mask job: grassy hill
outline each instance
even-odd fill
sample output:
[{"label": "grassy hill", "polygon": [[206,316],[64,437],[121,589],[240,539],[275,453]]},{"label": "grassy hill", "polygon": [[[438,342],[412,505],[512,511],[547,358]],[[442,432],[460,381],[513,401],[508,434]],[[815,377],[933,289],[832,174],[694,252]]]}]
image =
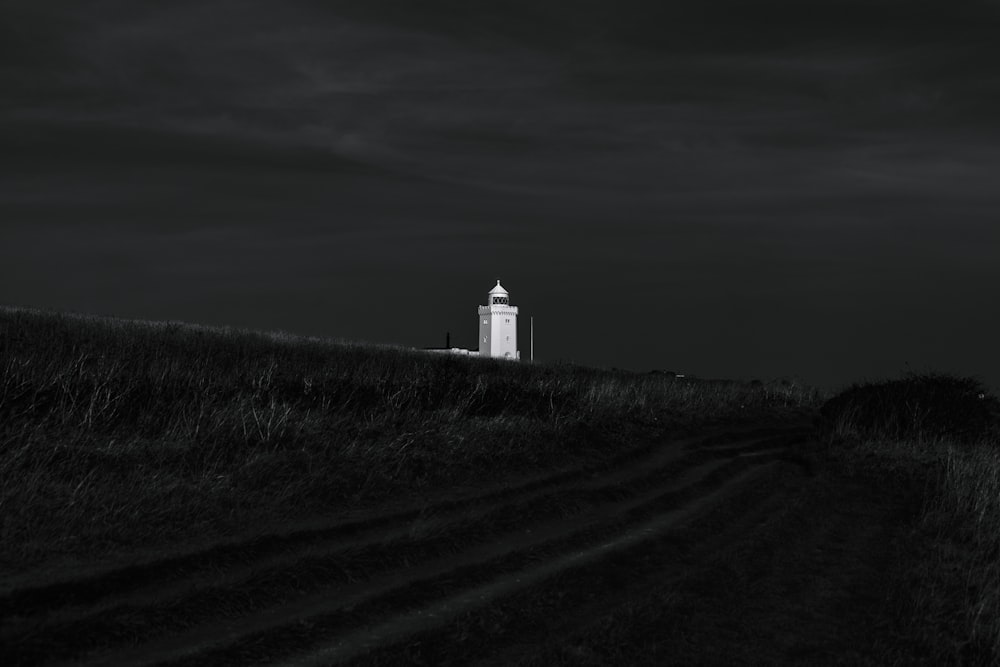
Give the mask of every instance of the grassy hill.
[{"label": "grassy hill", "polygon": [[[357,664],[468,664],[488,638],[500,655],[516,640],[519,664],[579,664],[585,654],[624,664],[690,664],[712,651],[724,665],[735,655],[760,664],[795,664],[793,644],[832,658],[848,651],[863,664],[995,664],[1000,652],[1000,454],[1000,402],[975,379],[933,374],[855,385],[830,398],[795,384],[704,381],[558,365],[514,363],[178,323],[137,322],[0,308],[0,611],[7,664],[42,664],[59,656],[140,655],[155,661],[165,646],[199,665],[212,655],[231,665],[314,649],[323,658],[323,642],[363,638],[367,622],[422,638],[388,643],[358,658]],[[486,600],[456,615],[437,615],[435,605],[481,600],[469,591],[481,591]],[[246,632],[211,646],[196,643],[202,635],[219,639],[236,620]],[[426,628],[409,627],[414,608],[434,611]]]},{"label": "grassy hill", "polygon": [[379,505],[406,502],[605,459],[660,434],[712,422],[756,422],[818,407],[818,392],[798,386],[681,381],[666,377],[541,364],[532,365],[433,355],[403,349],[343,343],[260,332],[67,315],[20,309],[0,309],[0,569],[8,573],[64,561],[69,566],[138,551],[156,551],[180,541],[194,543],[276,524]]}]

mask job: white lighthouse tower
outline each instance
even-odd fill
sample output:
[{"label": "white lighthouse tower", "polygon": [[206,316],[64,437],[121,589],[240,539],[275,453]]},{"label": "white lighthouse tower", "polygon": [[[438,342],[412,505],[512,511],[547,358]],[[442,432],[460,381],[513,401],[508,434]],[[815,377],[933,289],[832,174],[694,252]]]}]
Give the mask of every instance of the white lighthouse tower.
[{"label": "white lighthouse tower", "polygon": [[514,360],[520,359],[517,343],[517,323],[518,307],[509,305],[509,292],[502,287],[498,278],[496,286],[488,293],[487,305],[478,307],[479,323],[479,356],[504,358]]}]

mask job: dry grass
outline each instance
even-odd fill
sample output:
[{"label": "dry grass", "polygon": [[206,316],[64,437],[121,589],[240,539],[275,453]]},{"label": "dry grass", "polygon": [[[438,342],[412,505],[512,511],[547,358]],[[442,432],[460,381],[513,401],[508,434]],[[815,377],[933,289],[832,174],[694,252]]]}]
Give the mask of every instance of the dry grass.
[{"label": "dry grass", "polygon": [[922,594],[928,608],[937,616],[948,620],[944,626],[950,630],[949,644],[962,662],[992,663],[1000,653],[1000,462],[999,441],[994,440],[972,447],[948,447],[943,458],[939,491],[928,504],[919,527],[927,541],[924,568],[917,571],[928,582]]},{"label": "dry grass", "polygon": [[[900,410],[886,409],[890,429],[869,419],[859,420],[850,408],[828,415],[828,441],[833,458],[859,474],[877,475],[883,484],[915,487],[922,501],[909,537],[899,548],[899,558],[895,568],[895,598],[900,612],[899,630],[916,652],[924,654],[936,664],[994,665],[1000,653],[1000,432],[996,419],[996,400],[974,380],[935,376],[946,380],[944,389],[962,387],[966,405],[957,405],[954,393],[946,399],[951,411],[934,407],[931,392],[916,400],[913,383],[899,382],[906,390],[886,401],[887,405],[905,395],[907,408],[920,415],[937,414],[934,428],[924,431],[908,426],[906,438],[886,438],[885,431],[898,429]],[[984,418],[981,406],[987,406],[991,418]],[[954,425],[952,433],[941,425]],[[959,415],[972,415],[965,421]]]},{"label": "dry grass", "polygon": [[89,561],[121,552],[244,532],[250,528],[397,500],[411,500],[459,486],[494,482],[506,476],[541,472],[613,455],[631,441],[688,422],[754,419],[818,404],[818,393],[798,386],[676,381],[662,376],[440,356],[399,349],[171,323],[148,323],[63,315],[20,309],[0,309],[0,563],[8,573],[63,557]]}]

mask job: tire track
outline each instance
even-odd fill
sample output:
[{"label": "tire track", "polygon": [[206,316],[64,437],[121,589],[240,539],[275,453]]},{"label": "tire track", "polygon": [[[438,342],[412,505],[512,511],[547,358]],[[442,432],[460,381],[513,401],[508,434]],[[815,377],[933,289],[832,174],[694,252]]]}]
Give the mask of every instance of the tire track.
[{"label": "tire track", "polygon": [[[550,559],[565,551],[614,534],[623,529],[623,521],[636,522],[667,507],[685,502],[750,466],[746,461],[734,460],[727,463],[710,462],[697,472],[708,472],[694,483],[675,491],[655,494],[652,498],[630,503],[628,510],[601,523],[585,523],[582,530],[558,520],[548,525],[535,526],[532,531],[499,543],[495,542],[406,571],[406,579],[401,582],[399,572],[392,572],[383,580],[366,580],[351,590],[328,590],[293,604],[267,610],[262,614],[241,619],[241,635],[229,638],[229,645],[220,646],[217,629],[210,627],[117,656],[107,664],[143,664],[144,656],[154,653],[157,663],[163,658],[174,664],[245,664],[258,660],[257,655],[296,649],[317,641],[317,636],[343,632],[391,614],[420,600],[434,599]],[[355,596],[345,599],[347,592],[353,592]]]},{"label": "tire track", "polygon": [[[756,436],[734,433],[634,449],[616,460],[617,467],[607,471],[579,470],[480,495],[461,506],[454,500],[436,505],[433,511],[396,513],[362,533],[351,533],[358,525],[346,524],[295,536],[278,553],[253,546],[268,543],[251,541],[240,565],[232,566],[223,550],[197,554],[222,575],[206,579],[203,566],[195,568],[195,577],[173,576],[189,588],[189,593],[168,595],[175,583],[111,587],[111,596],[89,607],[80,603],[53,609],[53,597],[12,630],[5,624],[0,657],[8,664],[41,664],[57,657],[74,659],[95,651],[124,647],[92,658],[99,664],[133,664],[164,659],[241,663],[262,650],[286,654],[322,640],[324,633],[344,632],[417,604],[441,598],[475,586],[487,586],[499,576],[558,562],[570,551],[623,534],[651,516],[697,500],[744,471],[783,456],[791,442],[802,437],[802,429],[756,431]],[[536,534],[514,535],[530,523]],[[510,549],[499,549],[496,540],[504,536]],[[220,648],[220,631],[229,637]],[[159,564],[146,572],[157,573]]]},{"label": "tire track", "polygon": [[881,664],[892,610],[888,607],[885,576],[891,558],[893,537],[905,528],[906,500],[881,496],[866,486],[842,479],[833,484],[809,484],[790,500],[794,501],[742,538],[709,553],[702,562],[692,563],[685,576],[674,580],[652,578],[644,595],[607,613],[541,645],[509,653],[501,663],[488,661],[481,664],[515,664],[527,667],[612,663],[638,665],[684,664],[735,665],[848,665]]},{"label": "tire track", "polygon": [[[371,665],[411,663],[417,657],[410,651],[413,644],[422,645],[418,660],[427,660],[429,664],[468,664],[478,656],[508,645],[512,638],[528,638],[529,642],[540,641],[554,629],[552,620],[569,613],[574,615],[595,613],[621,592],[626,577],[612,574],[604,585],[595,585],[595,581],[610,570],[628,571],[630,577],[635,575],[641,561],[648,561],[651,544],[660,541],[677,555],[695,547],[682,539],[679,526],[698,517],[705,504],[721,502],[735,490],[745,490],[746,486],[780,474],[773,462],[765,465],[752,466],[734,479],[704,495],[697,502],[663,513],[608,542],[604,542],[548,560],[529,570],[515,573],[403,615],[305,655],[295,656],[280,664],[308,667],[332,664]],[[499,616],[511,617],[533,607],[539,610],[518,622],[469,639],[468,627],[486,627]],[[466,636],[465,646],[457,649],[451,637]],[[738,494],[742,503],[749,494]]]},{"label": "tire track", "polygon": [[656,453],[677,445],[690,446],[704,440],[710,443],[726,442],[738,438],[761,438],[788,433],[788,428],[766,427],[741,430],[719,429],[710,436],[688,436],[673,442],[646,443],[630,449],[607,462],[588,465],[490,489],[484,492],[386,512],[373,511],[357,512],[354,518],[288,531],[254,534],[247,538],[218,543],[189,552],[181,552],[140,563],[132,563],[77,575],[54,583],[49,572],[17,576],[6,582],[0,592],[0,623],[10,617],[45,613],[68,605],[93,603],[114,594],[121,595],[147,587],[150,581],[161,583],[184,578],[201,571],[213,571],[328,541],[346,539],[367,533],[405,525],[428,514],[438,515],[464,511],[547,489],[553,489],[614,470],[625,473],[630,467]]}]

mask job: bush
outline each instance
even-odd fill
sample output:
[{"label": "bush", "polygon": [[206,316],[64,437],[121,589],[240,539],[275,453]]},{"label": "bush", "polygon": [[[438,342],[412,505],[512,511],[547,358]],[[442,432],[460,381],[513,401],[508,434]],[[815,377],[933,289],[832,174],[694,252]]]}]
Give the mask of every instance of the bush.
[{"label": "bush", "polygon": [[1000,423],[1000,402],[976,379],[958,377],[946,374],[909,374],[901,379],[852,386],[826,402],[820,410],[825,430],[865,438],[902,439],[947,437],[957,442],[968,443],[980,440],[997,430]]}]

